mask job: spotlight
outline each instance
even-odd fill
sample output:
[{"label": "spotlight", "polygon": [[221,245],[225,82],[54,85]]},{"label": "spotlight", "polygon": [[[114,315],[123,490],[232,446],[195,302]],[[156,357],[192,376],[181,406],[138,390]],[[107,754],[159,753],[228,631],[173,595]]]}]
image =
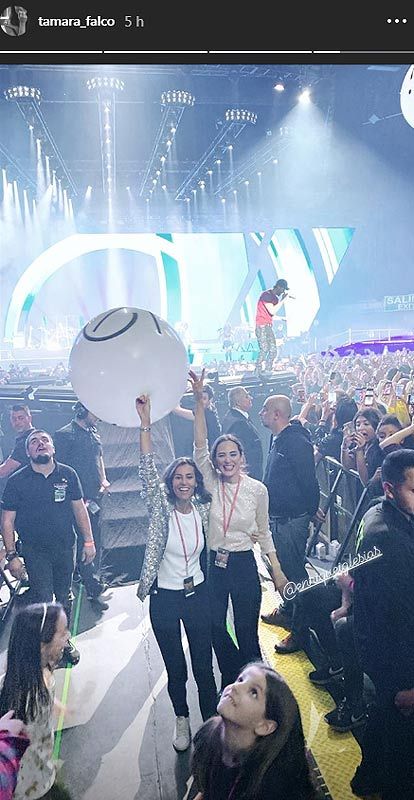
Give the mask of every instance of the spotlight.
[{"label": "spotlight", "polygon": [[164,105],[192,106],[193,106],[195,101],[195,97],[190,93],[186,91],[176,90],[170,90],[161,93],[161,104]]},{"label": "spotlight", "polygon": [[306,104],[310,103],[311,97],[311,93],[309,88],[307,88],[303,90],[299,96],[299,102]]},{"label": "spotlight", "polygon": [[32,100],[40,102],[41,98],[41,94],[40,90],[34,87],[30,87],[18,85],[5,90],[4,93],[6,100]]},{"label": "spotlight", "polygon": [[166,191],[167,190],[167,186],[164,184],[165,185],[161,185],[163,186],[161,187],[163,191]]},{"label": "spotlight", "polygon": [[257,118],[257,114],[248,110],[244,109],[237,109],[227,109],[225,113],[225,120],[228,122],[240,122],[247,123],[256,124]]},{"label": "spotlight", "polygon": [[212,175],[213,173],[213,172],[211,169],[207,171],[208,176],[209,175]]},{"label": "spotlight", "polygon": [[124,90],[124,81],[117,78],[111,77],[94,77],[87,80],[86,84],[89,91],[94,90],[104,90],[106,89],[122,91]]},{"label": "spotlight", "polygon": [[279,92],[283,92],[285,89],[284,85],[282,81],[278,81],[275,85],[274,87],[275,91]]},{"label": "spotlight", "polygon": [[218,165],[221,165],[221,160],[219,159],[217,159],[215,163]]},{"label": "spotlight", "polygon": [[231,143],[228,147],[228,150],[231,151],[233,150],[233,146]]}]

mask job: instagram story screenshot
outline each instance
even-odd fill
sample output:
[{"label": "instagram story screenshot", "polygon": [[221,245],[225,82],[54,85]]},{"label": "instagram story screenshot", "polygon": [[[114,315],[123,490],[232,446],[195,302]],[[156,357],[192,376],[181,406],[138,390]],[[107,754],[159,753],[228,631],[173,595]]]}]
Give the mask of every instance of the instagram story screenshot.
[{"label": "instagram story screenshot", "polygon": [[414,13],[408,8],[369,11],[360,5],[310,7],[207,4],[35,2],[3,3],[0,22],[0,799],[70,800],[414,800],[414,223]]}]

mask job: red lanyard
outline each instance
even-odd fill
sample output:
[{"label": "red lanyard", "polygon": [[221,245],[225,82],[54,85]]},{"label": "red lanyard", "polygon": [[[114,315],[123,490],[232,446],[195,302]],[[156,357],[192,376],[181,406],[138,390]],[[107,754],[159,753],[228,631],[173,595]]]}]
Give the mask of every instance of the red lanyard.
[{"label": "red lanyard", "polygon": [[196,543],[195,548],[193,552],[189,558],[186,548],[185,541],[180,523],[176,509],[174,509],[174,514],[178,530],[181,540],[184,556],[186,567],[186,575],[188,575],[188,569],[189,559],[194,556],[199,546],[199,533],[197,520],[194,509],[192,506],[192,512],[194,520],[196,536]]},{"label": "red lanyard", "polygon": [[226,505],[225,485],[222,481],[222,505],[223,527],[224,537],[225,537],[229,528],[230,522],[232,517],[236,502],[239,491],[241,480],[241,476],[240,474],[238,481],[231,505],[229,515],[226,522],[225,503]]}]

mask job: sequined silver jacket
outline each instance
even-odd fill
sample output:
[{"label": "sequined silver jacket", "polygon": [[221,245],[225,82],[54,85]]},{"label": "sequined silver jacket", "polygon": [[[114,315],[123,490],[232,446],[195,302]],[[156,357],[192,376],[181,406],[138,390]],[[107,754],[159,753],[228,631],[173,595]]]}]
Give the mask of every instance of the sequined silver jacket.
[{"label": "sequined silver jacket", "polygon": [[[143,601],[149,593],[152,586],[157,577],[160,565],[163,558],[168,538],[170,516],[174,506],[168,499],[165,486],[160,480],[156,466],[153,452],[140,457],[139,474],[143,484],[143,497],[145,498],[150,518],[148,536],[142,568],[137,591],[138,598]],[[192,501],[199,512],[202,522],[204,534],[207,538],[210,503],[201,503],[194,497]]]}]

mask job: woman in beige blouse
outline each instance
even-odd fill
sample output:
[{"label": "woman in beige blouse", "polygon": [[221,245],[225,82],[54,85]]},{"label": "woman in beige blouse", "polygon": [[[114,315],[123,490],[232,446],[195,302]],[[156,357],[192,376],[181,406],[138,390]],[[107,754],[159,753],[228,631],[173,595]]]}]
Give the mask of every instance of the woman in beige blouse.
[{"label": "woman in beige blouse", "polygon": [[[267,555],[271,564],[275,588],[281,590],[286,581],[277,559],[268,521],[268,493],[264,484],[244,474],[244,457],[242,445],[238,439],[230,434],[219,436],[212,447],[210,456],[207,444],[207,433],[204,408],[202,400],[204,371],[199,379],[192,370],[189,374],[196,402],[195,413],[195,438],[194,459],[204,478],[205,485],[212,496],[209,520],[208,546],[210,550],[208,580],[213,630],[213,644],[222,676],[222,688],[235,680],[242,667],[250,661],[262,659],[258,637],[258,624],[261,600],[261,588],[253,549],[254,541],[259,543],[262,553]],[[226,622],[229,597],[231,597],[237,646],[228,632]]]}]

